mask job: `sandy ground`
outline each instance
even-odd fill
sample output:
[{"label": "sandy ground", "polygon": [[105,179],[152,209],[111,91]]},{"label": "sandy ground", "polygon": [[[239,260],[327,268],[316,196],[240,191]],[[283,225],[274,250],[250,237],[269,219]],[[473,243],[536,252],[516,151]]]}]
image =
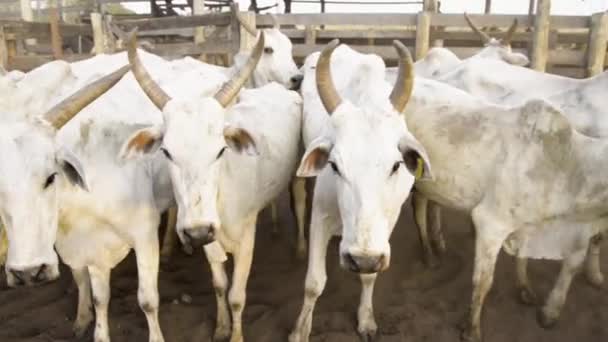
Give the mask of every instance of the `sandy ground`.
[{"label": "sandy ground", "polygon": [[[441,267],[435,270],[427,270],[420,261],[420,247],[412,219],[411,207],[407,204],[392,237],[392,262],[389,269],[378,278],[374,299],[376,319],[379,327],[379,341],[458,341],[459,327],[467,312],[471,289],[473,245],[468,217],[457,213],[443,212],[448,251]],[[545,330],[536,325],[535,308],[520,305],[515,296],[513,258],[502,253],[499,259],[494,286],[487,299],[482,323],[486,342],[551,341],[608,341],[608,297],[605,290],[592,289],[580,275],[574,282],[558,326],[552,330]],[[244,332],[246,341],[286,341],[288,333],[295,321],[301,307],[306,264],[295,262],[293,256],[294,224],[286,202],[281,203],[281,222],[284,229],[279,237],[272,237],[268,213],[263,213],[259,222],[253,268],[248,287],[247,305],[244,314]],[[68,270],[63,267],[60,281],[39,288],[7,289],[3,279],[0,288],[0,341],[78,341],[72,336],[71,327],[76,308],[77,292]],[[160,272],[161,324],[166,341],[210,341],[215,321],[215,302],[209,268],[201,252],[190,258],[177,249],[170,267]],[[356,341],[356,312],[360,288],[358,278],[339,267],[337,259],[337,241],[333,241],[328,252],[328,284],[314,311],[312,341]],[[146,320],[137,303],[137,283],[134,259],[131,255],[112,272],[112,298],[110,306],[110,328],[113,342],[147,341]],[[530,264],[530,275],[539,295],[544,298],[557,275],[559,267],[558,263],[537,261]],[[180,302],[183,293],[193,298],[191,303]],[[93,341],[91,329],[82,341]]]}]

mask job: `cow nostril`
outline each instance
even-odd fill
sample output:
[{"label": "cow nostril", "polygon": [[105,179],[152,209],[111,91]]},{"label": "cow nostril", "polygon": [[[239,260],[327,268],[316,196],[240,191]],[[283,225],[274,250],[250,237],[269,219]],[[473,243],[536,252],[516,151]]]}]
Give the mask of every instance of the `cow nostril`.
[{"label": "cow nostril", "polygon": [[356,261],[350,253],[346,253],[346,255],[345,255],[348,265],[350,271],[355,272],[359,272],[359,266]]}]

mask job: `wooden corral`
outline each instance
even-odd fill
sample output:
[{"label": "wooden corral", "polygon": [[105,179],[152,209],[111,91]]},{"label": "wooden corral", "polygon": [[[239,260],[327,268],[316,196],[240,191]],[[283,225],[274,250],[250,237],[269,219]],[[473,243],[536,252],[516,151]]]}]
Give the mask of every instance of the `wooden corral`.
[{"label": "wooden corral", "polygon": [[[138,26],[140,41],[147,41],[147,50],[170,59],[185,56],[217,55],[229,57],[251,45],[251,37],[239,28],[238,22],[229,11],[199,15],[136,19],[122,19],[91,12],[89,24],[57,24],[52,31],[48,23],[16,21],[0,21],[0,60],[5,68],[27,70],[55,58],[74,60],[86,58],[94,53],[109,53],[122,48],[116,41],[119,35],[113,27],[127,32]],[[295,58],[299,62],[310,53],[320,50],[331,39],[338,38],[362,52],[375,53],[383,57],[389,65],[394,65],[396,56],[391,42],[396,39],[402,41],[415,52],[416,59],[423,57],[430,47],[439,45],[449,48],[461,58],[469,57],[479,51],[481,42],[468,26],[462,14],[438,14],[432,9],[415,14],[284,14],[275,16],[283,31],[293,41]],[[483,27],[490,35],[501,37],[516,18],[520,26],[512,41],[513,49],[530,55],[532,68],[573,77],[584,77],[594,75],[604,70],[607,64],[606,55],[608,32],[608,20],[606,12],[590,16],[549,16],[545,0],[538,0],[536,15],[497,15],[493,14],[469,15],[478,27]],[[246,17],[260,28],[270,26],[274,23],[270,15],[256,15],[247,11]],[[61,35],[63,52],[51,49],[51,31]],[[74,37],[78,42],[87,41],[94,42],[94,48],[82,49],[74,45]],[[36,38],[37,44],[28,44],[23,41]]]}]

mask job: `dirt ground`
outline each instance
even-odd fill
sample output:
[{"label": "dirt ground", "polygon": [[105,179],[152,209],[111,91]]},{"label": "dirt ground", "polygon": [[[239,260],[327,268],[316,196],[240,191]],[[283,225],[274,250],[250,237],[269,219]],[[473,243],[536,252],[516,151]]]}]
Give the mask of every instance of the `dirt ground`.
[{"label": "dirt ground", "polygon": [[[468,216],[444,211],[443,218],[448,246],[448,252],[440,269],[428,270],[422,265],[417,234],[413,225],[411,208],[408,202],[392,237],[392,261],[389,270],[379,276],[374,296],[375,315],[379,328],[379,341],[458,341],[460,325],[467,312],[471,290],[473,243]],[[502,253],[499,259],[494,286],[487,299],[482,324],[486,342],[591,341],[608,341],[608,297],[605,290],[593,289],[580,275],[574,282],[558,326],[551,330],[544,330],[537,325],[535,308],[524,306],[517,301],[515,295],[513,258]],[[297,317],[302,301],[306,263],[295,262],[293,256],[294,225],[287,202],[283,200],[280,219],[284,229],[279,237],[272,237],[268,213],[263,213],[260,220],[244,318],[245,341],[266,342],[285,341]],[[63,268],[60,281],[37,288],[8,289],[3,279],[0,288],[0,341],[78,341],[72,336],[71,327],[76,308],[77,292],[68,269]],[[160,272],[161,324],[166,341],[210,341],[215,321],[215,301],[209,268],[201,253],[188,257],[177,248],[171,266]],[[357,341],[356,314],[360,288],[358,278],[339,267],[337,257],[337,241],[333,241],[328,252],[328,280],[326,288],[315,309],[311,341]],[[110,321],[111,337],[114,342],[147,341],[146,320],[137,303],[137,283],[134,259],[131,255],[112,272],[112,299],[110,305]],[[530,263],[530,275],[538,294],[544,298],[558,273],[559,265],[553,262],[536,261]],[[190,304],[180,301],[184,294],[193,298]],[[91,329],[82,341],[93,341]]]}]

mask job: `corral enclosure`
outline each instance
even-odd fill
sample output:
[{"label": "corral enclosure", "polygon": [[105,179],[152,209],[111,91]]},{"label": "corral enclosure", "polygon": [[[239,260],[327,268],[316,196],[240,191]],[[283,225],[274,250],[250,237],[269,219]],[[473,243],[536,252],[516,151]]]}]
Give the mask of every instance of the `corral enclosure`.
[{"label": "corral enclosure", "polygon": [[[62,16],[48,6],[43,9],[38,8],[38,17],[48,22],[0,20],[0,60],[6,69],[27,70],[56,58],[77,60],[90,57],[94,53],[109,53],[120,49],[116,27],[127,31],[138,26],[140,39],[148,41],[147,50],[167,58],[176,58],[184,56],[220,55],[222,63],[228,63],[233,54],[252,45],[253,39],[240,29],[237,22],[229,12],[215,12],[198,15],[135,18],[131,15],[110,15],[94,12],[75,18],[69,7],[58,9]],[[395,53],[391,46],[392,40],[399,39],[414,51],[417,59],[423,57],[432,46],[446,46],[462,58],[472,56],[482,46],[478,36],[470,30],[462,14],[440,14],[425,3],[420,12],[413,14],[385,13],[375,14],[332,13],[310,14],[281,14],[275,15],[283,30],[294,42],[294,55],[297,61],[318,50],[331,39],[338,38],[360,51],[379,54],[391,65],[395,64]],[[536,15],[521,15],[471,14],[471,19],[493,36],[501,37],[514,20],[518,20],[519,28],[512,41],[514,50],[529,54],[533,68],[563,75],[581,78],[602,72],[606,65],[606,38],[608,34],[608,22],[605,12],[590,16],[550,16],[545,8],[550,1],[538,1]],[[273,22],[269,15],[246,12],[246,19],[259,27],[270,26]],[[106,1],[100,1],[91,10],[103,8]],[[198,12],[195,1],[194,12]]]}]

